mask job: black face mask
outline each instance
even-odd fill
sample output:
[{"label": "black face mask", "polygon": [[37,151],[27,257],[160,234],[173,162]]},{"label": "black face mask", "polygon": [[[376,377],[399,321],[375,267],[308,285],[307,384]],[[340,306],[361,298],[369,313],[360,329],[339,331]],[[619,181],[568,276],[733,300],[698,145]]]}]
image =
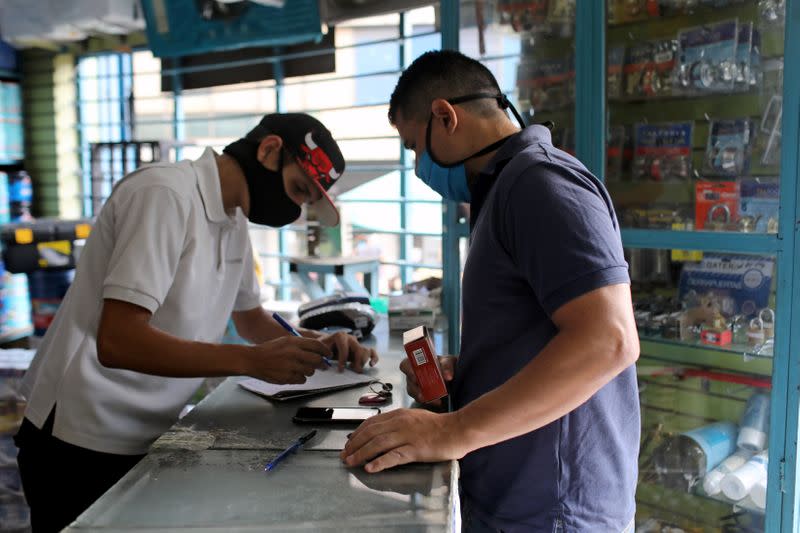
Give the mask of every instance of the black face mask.
[{"label": "black face mask", "polygon": [[240,139],[225,147],[223,152],[234,158],[240,166],[247,182],[250,200],[249,219],[252,223],[277,227],[281,227],[291,223],[298,219],[301,213],[301,208],[290,199],[285,191],[282,174],[282,155],[278,171],[272,171],[264,167],[257,159],[258,143],[247,139]]}]

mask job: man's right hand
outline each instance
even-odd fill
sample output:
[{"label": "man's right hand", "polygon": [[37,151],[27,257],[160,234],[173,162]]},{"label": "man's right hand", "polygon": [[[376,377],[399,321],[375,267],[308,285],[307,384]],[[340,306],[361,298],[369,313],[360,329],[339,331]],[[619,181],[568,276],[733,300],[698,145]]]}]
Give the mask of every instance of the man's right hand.
[{"label": "man's right hand", "polygon": [[306,382],[308,376],[312,376],[317,369],[328,369],[322,357],[332,357],[332,350],[319,341],[302,337],[284,336],[276,339],[253,346],[247,361],[247,375],[269,382],[279,384],[301,384]]},{"label": "man's right hand", "polygon": [[[406,385],[407,393],[415,400],[420,403],[423,403],[421,391],[415,375],[411,366],[410,361],[406,358],[400,363],[400,369],[404,374],[406,378]],[[443,377],[446,383],[452,381],[454,375],[457,357],[448,355],[438,357],[439,364],[442,372]],[[425,404],[433,407],[437,407],[441,406],[441,400],[436,400]]]}]

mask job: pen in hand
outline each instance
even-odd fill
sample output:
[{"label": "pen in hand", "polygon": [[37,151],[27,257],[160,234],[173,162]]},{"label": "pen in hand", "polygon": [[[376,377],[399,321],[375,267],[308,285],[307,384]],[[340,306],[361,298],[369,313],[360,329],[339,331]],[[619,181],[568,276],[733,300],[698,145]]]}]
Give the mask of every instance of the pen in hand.
[{"label": "pen in hand", "polygon": [[264,471],[268,472],[275,468],[277,465],[297,450],[316,435],[316,430],[312,430],[312,431],[296,440],[294,443],[265,465]]},{"label": "pen in hand", "polygon": [[[302,335],[290,324],[285,320],[276,312],[272,314],[273,319],[292,335],[298,337],[302,337]],[[322,356],[323,360],[328,367],[332,367],[332,363],[328,357]]]}]

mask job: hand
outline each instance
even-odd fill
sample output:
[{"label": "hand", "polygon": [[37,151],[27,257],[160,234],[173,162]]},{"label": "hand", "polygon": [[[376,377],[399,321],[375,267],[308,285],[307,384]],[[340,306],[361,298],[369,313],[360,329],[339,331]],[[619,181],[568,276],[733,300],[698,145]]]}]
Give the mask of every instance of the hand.
[{"label": "hand", "polygon": [[[400,370],[405,374],[407,393],[419,403],[423,403],[423,401],[420,388],[410,362],[406,357],[400,364]],[[454,374],[457,361],[457,357],[448,355],[438,357],[439,364],[442,371],[443,377],[446,383],[452,381]],[[440,399],[425,404],[434,407],[440,407],[442,403]]]},{"label": "hand", "polygon": [[319,341],[332,350],[336,348],[335,354],[338,360],[338,370],[342,372],[348,360],[350,361],[352,370],[360,373],[368,361],[370,366],[375,366],[379,358],[375,350],[361,345],[356,338],[343,332],[336,333],[319,337]]},{"label": "hand", "polygon": [[247,367],[245,374],[268,382],[280,384],[301,384],[318,369],[328,368],[322,358],[332,356],[331,349],[320,341],[301,337],[283,336],[275,339],[252,347],[246,362]]},{"label": "hand", "polygon": [[365,421],[351,434],[345,447],[340,455],[346,465],[352,467],[366,463],[365,472],[374,473],[403,464],[414,462],[435,462],[462,458],[469,451],[463,444],[464,439],[460,434],[461,429],[457,412],[439,414],[419,409],[400,409],[372,417]]}]

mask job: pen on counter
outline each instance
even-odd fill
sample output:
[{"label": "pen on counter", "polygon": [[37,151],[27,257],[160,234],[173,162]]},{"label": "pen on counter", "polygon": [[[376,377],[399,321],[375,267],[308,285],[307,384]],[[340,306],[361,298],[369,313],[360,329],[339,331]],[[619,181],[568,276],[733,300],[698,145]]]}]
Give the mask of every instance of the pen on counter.
[{"label": "pen on counter", "polygon": [[[275,311],[272,316],[282,327],[292,335],[298,337],[302,337],[302,335],[290,324],[285,320]],[[328,367],[332,366],[332,363],[328,357],[322,356],[323,360]]]},{"label": "pen on counter", "polygon": [[316,430],[312,430],[312,431],[296,440],[295,442],[273,459],[265,465],[264,471],[268,472],[275,468],[277,465],[290,455],[296,451],[303,445],[315,436],[317,432]]}]

